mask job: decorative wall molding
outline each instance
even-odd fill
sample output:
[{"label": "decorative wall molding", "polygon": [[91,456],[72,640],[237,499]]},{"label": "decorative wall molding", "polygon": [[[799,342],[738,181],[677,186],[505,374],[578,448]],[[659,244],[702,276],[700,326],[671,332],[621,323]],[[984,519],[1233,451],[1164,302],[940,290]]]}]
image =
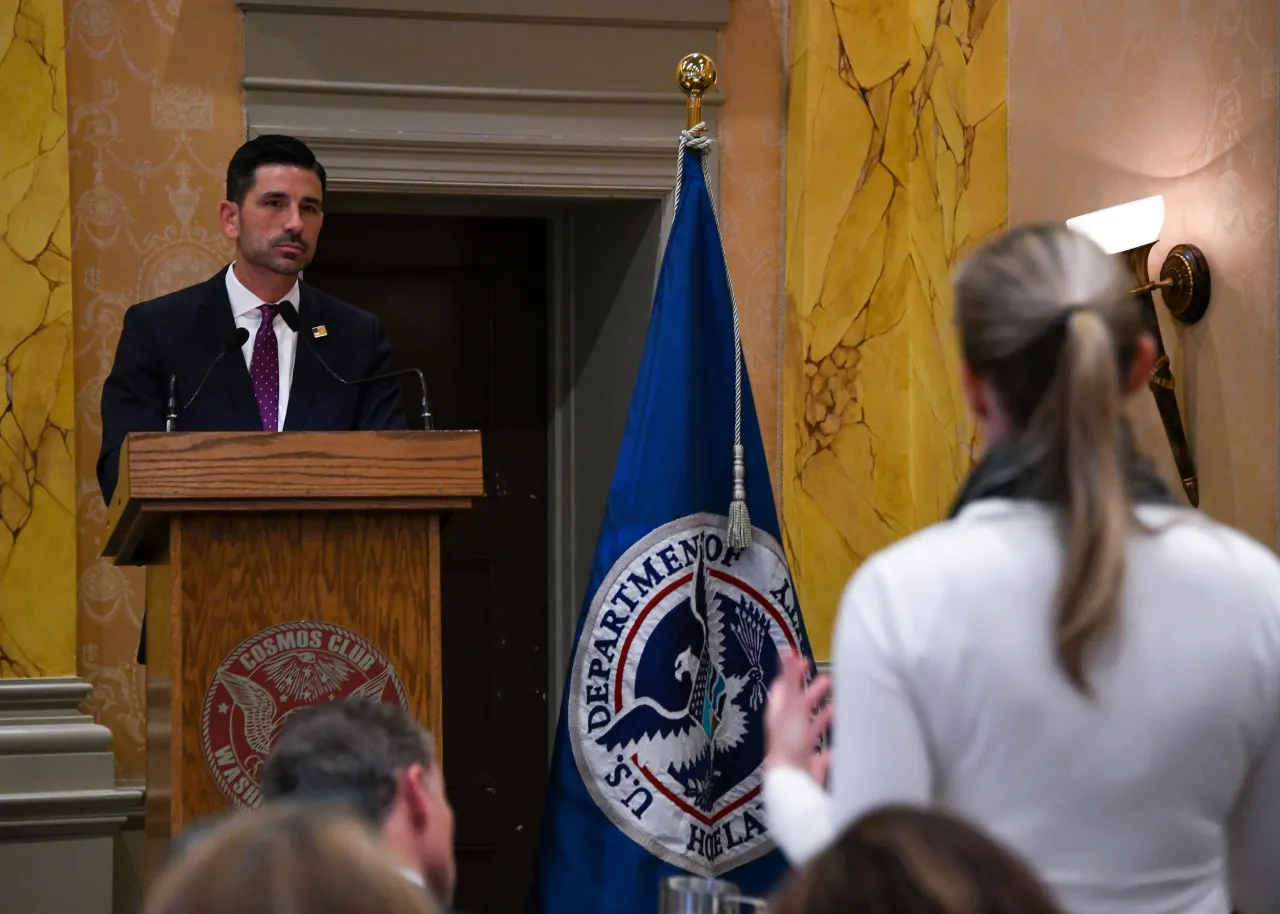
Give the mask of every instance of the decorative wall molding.
[{"label": "decorative wall molding", "polygon": [[668,142],[646,140],[621,148],[604,148],[562,138],[447,135],[423,136],[347,135],[276,124],[257,124],[251,134],[288,133],[306,141],[325,164],[333,191],[438,192],[569,198],[601,196],[659,198],[670,192],[672,186],[677,145],[674,137]]},{"label": "decorative wall molding", "polygon": [[729,0],[645,0],[638,2],[587,0],[396,0],[239,0],[238,7],[247,12],[284,12],[355,16],[392,16],[402,18],[458,19],[535,24],[609,25],[615,27],[644,27],[661,29],[722,28],[728,17]]},{"label": "decorative wall molding", "polygon": [[[116,786],[111,731],[79,710],[93,691],[88,682],[69,678],[0,680],[0,871],[6,898],[17,899],[15,910],[73,910],[87,914],[111,910],[114,835],[141,813],[144,790],[139,785]],[[77,874],[74,880],[59,879],[69,871]]]},{"label": "decorative wall molding", "polygon": [[[679,3],[657,0],[417,0],[239,0],[245,15],[245,88],[249,134],[284,133],[306,140],[323,160],[334,190],[560,197],[664,197],[672,187],[678,134],[684,125],[684,98],[674,85],[674,68],[681,55],[695,49],[713,50],[729,11],[725,0]],[[703,111],[713,129],[723,97],[712,92]]]},{"label": "decorative wall molding", "polygon": [[92,686],[87,682],[78,678],[66,677],[62,678],[10,679],[0,681],[0,714],[21,712],[44,711],[57,712],[63,714],[76,711],[92,692]]},{"label": "decorative wall molding", "polygon": [[41,837],[80,837],[97,834],[113,834],[127,824],[129,820],[141,814],[144,792],[140,787],[94,790],[75,790],[22,794],[0,794],[0,841]]},{"label": "decorative wall molding", "polygon": [[[386,83],[314,79],[246,76],[242,83],[246,91],[285,92],[307,95],[350,95],[392,98],[456,99],[482,101],[641,105],[674,105],[678,110],[683,108],[684,96],[676,90],[669,92],[617,91],[581,89],[543,89],[512,87]],[[703,101],[706,106],[715,107],[723,104],[723,95],[711,94]]]},{"label": "decorative wall molding", "polygon": [[[447,151],[486,155],[495,153],[536,157],[551,155],[566,158],[593,158],[601,155],[601,147],[561,137],[531,136],[500,137],[479,135],[396,135],[367,133],[357,136],[339,134],[332,131],[313,131],[308,135],[315,141],[333,149],[408,152],[429,156]],[[674,135],[668,140],[636,140],[628,145],[611,151],[612,155],[622,158],[645,159],[660,156],[667,160],[667,170],[674,174],[678,141]]]},{"label": "decorative wall molding", "polygon": [[109,729],[96,723],[79,709],[93,691],[90,684],[77,678],[11,679],[0,680],[0,765],[17,756],[53,753],[69,754],[110,753],[112,735]]},{"label": "decorative wall molding", "polygon": [[106,728],[95,725],[68,725],[62,722],[40,722],[6,726],[0,723],[0,756],[8,756],[57,753],[109,752],[112,744],[112,735]]}]

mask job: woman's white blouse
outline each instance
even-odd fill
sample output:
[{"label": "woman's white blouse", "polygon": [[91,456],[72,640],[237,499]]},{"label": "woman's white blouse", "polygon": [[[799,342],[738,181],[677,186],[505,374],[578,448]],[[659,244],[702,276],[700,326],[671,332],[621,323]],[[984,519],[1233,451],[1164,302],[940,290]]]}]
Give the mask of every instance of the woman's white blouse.
[{"label": "woman's white blouse", "polygon": [[1093,698],[1074,689],[1057,664],[1052,631],[1063,549],[1054,512],[1036,503],[991,500],[974,503],[953,520],[914,534],[865,562],[842,595],[833,649],[835,719],[829,797],[801,771],[776,769],[766,777],[765,801],[775,839],[792,860],[803,862],[861,814],[888,803],[936,804],[971,820],[1028,860],[1070,914],[1227,914],[1234,902],[1244,914],[1280,911],[1280,560],[1248,537],[1183,508],[1144,506],[1138,517],[1151,531],[1131,535],[1121,624],[1098,644],[1088,667]]}]

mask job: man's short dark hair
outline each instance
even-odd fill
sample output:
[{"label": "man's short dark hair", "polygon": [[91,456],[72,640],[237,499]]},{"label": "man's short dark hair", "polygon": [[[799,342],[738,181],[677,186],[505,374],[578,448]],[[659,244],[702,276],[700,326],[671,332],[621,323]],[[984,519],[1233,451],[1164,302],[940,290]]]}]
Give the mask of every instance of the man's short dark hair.
[{"label": "man's short dark hair", "polygon": [[326,172],[309,147],[303,142],[295,138],[283,135],[266,134],[256,137],[243,144],[232,157],[228,165],[226,181],[226,199],[238,205],[242,204],[255,183],[257,168],[269,165],[285,165],[298,167],[314,172],[319,178],[323,192],[326,185]]},{"label": "man's short dark hair", "polygon": [[265,800],[331,800],[350,804],[370,823],[380,828],[396,797],[398,776],[407,767],[416,763],[428,768],[436,762],[432,736],[401,707],[366,701],[338,701],[306,707],[292,714],[262,772],[262,790]]}]

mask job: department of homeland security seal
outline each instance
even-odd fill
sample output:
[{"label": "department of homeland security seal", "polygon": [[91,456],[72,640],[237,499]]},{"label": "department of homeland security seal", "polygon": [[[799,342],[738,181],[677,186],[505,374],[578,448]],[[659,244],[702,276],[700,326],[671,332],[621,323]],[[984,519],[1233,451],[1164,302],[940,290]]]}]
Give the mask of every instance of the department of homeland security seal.
[{"label": "department of homeland security seal", "polygon": [[206,693],[200,727],[204,756],[218,788],[234,808],[251,809],[261,804],[260,772],[284,724],[294,711],[312,704],[341,699],[363,699],[408,706],[404,688],[390,662],[365,639],[335,624],[306,621],[285,623],[264,629],[238,645],[217,669]]},{"label": "department of homeland security seal", "polygon": [[574,657],[567,714],[576,767],[597,805],[619,829],[659,858],[700,875],[716,876],[772,850],[762,806],[763,715],[767,691],[783,651],[800,650],[802,625],[783,551],[774,539],[757,528],[746,550],[727,548],[725,516],[697,513],[659,527],[624,554],[604,578],[588,609]]}]

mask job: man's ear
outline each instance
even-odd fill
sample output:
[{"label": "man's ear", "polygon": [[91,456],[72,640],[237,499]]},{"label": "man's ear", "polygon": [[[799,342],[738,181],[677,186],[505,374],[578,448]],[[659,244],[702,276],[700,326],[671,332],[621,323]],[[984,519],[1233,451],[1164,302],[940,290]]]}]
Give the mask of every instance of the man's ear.
[{"label": "man's ear", "polygon": [[399,779],[399,789],[411,822],[416,829],[421,829],[427,821],[429,808],[424,770],[421,764],[415,763],[408,766],[401,771]]},{"label": "man's ear", "polygon": [[225,236],[232,240],[236,240],[240,233],[240,218],[239,207],[231,201],[224,200],[219,203],[218,213],[220,225]]}]

